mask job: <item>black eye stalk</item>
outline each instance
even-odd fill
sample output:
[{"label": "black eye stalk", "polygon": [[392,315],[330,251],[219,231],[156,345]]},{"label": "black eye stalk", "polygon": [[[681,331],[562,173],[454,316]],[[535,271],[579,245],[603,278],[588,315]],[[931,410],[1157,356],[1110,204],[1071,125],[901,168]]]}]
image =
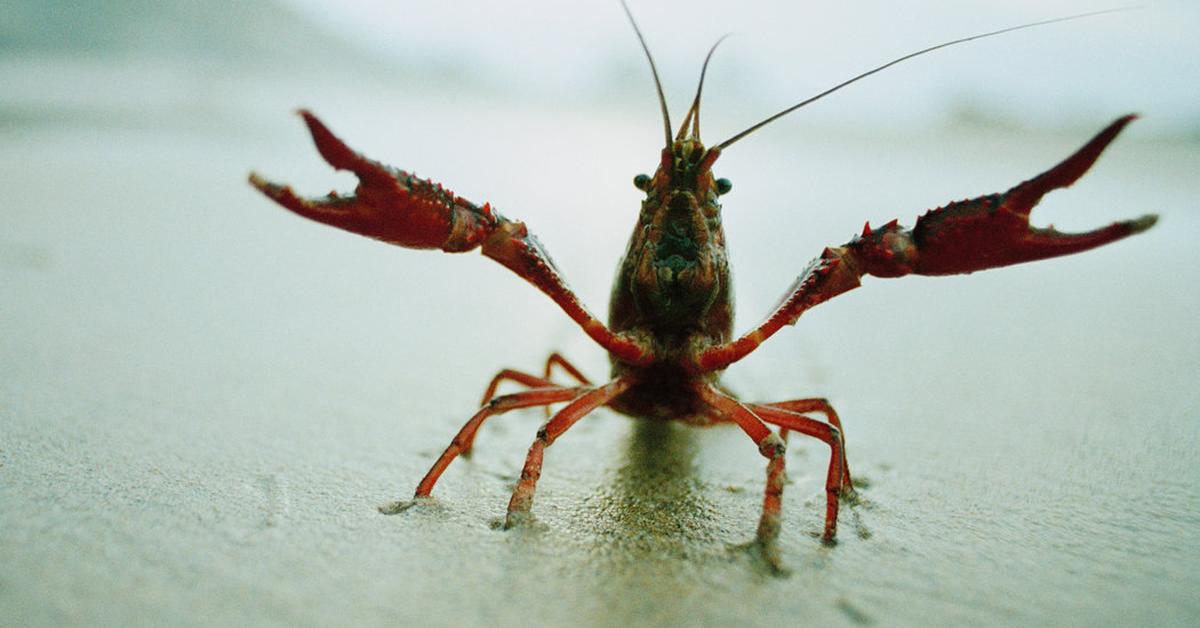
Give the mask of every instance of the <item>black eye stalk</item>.
[{"label": "black eye stalk", "polygon": [[636,188],[643,191],[647,191],[651,178],[651,177],[645,174],[639,174],[634,177],[633,182]]},{"label": "black eye stalk", "polygon": [[731,191],[732,187],[731,181],[725,178],[720,178],[716,180],[716,190],[718,195],[722,195],[726,194]]}]

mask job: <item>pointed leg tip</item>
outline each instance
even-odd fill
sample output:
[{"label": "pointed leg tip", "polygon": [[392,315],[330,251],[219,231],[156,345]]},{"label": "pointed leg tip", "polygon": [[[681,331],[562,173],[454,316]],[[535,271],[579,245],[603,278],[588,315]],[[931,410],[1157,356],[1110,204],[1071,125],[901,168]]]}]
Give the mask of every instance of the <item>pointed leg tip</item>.
[{"label": "pointed leg tip", "polygon": [[415,501],[393,501],[381,505],[377,507],[378,511],[382,514],[387,515],[395,515],[403,512],[415,505]]},{"label": "pointed leg tip", "polygon": [[759,546],[757,549],[757,557],[765,568],[767,575],[778,578],[788,578],[793,574],[784,562],[777,547],[765,547]]},{"label": "pointed leg tip", "polygon": [[508,512],[501,527],[504,531],[529,525],[534,520],[531,512],[527,510],[509,511]]},{"label": "pointed leg tip", "polygon": [[756,538],[755,540],[748,543],[729,546],[732,552],[744,553],[750,560],[755,570],[772,577],[786,578],[792,575],[790,570],[783,561],[780,548],[776,542]]},{"label": "pointed leg tip", "polygon": [[405,501],[393,501],[378,506],[377,509],[381,514],[388,515],[394,515],[402,513],[412,508],[425,504],[429,504],[433,503],[433,498],[429,496],[416,495],[413,499]]}]

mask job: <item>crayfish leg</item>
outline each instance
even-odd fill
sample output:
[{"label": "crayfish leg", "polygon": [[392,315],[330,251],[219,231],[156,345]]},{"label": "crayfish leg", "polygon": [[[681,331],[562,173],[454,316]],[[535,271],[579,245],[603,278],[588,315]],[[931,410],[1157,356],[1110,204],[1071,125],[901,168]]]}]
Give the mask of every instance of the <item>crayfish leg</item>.
[{"label": "crayfish leg", "polygon": [[470,449],[477,432],[487,418],[519,408],[533,407],[575,399],[589,390],[585,388],[548,387],[534,389],[493,398],[466,422],[420,482],[415,492],[414,499],[428,497],[441,475],[453,460]]},{"label": "crayfish leg", "polygon": [[[793,413],[802,414],[816,412],[826,416],[826,422],[833,426],[841,433],[843,442],[842,449],[843,465],[842,487],[841,498],[853,499],[855,493],[846,455],[844,442],[845,432],[837,412],[825,398],[807,398],[761,404],[755,404],[755,407],[763,405],[788,411]],[[786,427],[781,427],[780,436],[786,440],[787,434],[790,430]],[[764,420],[770,421],[764,417]]]},{"label": "crayfish leg", "polygon": [[[776,573],[783,573],[779,558],[778,540],[781,524],[781,509],[783,489],[786,482],[785,456],[786,446],[783,440],[766,426],[757,410],[752,410],[737,400],[707,383],[697,384],[696,391],[704,402],[708,403],[719,418],[736,423],[756,444],[761,455],[768,459],[766,488],[764,492],[763,507],[755,542],[763,557]],[[826,530],[830,535],[836,531],[836,502],[832,511],[834,531],[830,532],[829,521],[827,515]]]},{"label": "crayfish leg", "polygon": [[750,407],[764,421],[774,424],[791,431],[796,431],[818,439],[830,446],[831,454],[825,487],[826,493],[826,514],[824,530],[822,537],[823,541],[829,544],[834,543],[836,536],[839,499],[843,495],[844,480],[848,475],[845,466],[845,450],[840,430],[831,425],[794,412],[767,405],[754,404]]},{"label": "crayfish leg", "polygon": [[508,529],[527,520],[531,511],[536,484],[540,477],[544,452],[555,440],[581,419],[596,409],[606,404],[624,392],[632,385],[633,381],[631,377],[619,377],[598,388],[589,389],[555,414],[553,418],[539,429],[537,436],[530,448],[518,482],[510,498],[504,528]]}]

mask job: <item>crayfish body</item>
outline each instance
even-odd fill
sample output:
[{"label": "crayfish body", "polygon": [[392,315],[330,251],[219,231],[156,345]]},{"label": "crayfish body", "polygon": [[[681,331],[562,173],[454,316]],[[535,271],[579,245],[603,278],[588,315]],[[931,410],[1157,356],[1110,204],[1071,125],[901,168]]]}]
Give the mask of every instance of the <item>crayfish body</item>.
[{"label": "crayfish body", "polygon": [[[958,274],[1070,254],[1101,246],[1151,228],[1157,217],[1145,216],[1076,235],[1029,227],[1029,213],[1046,193],[1076,182],[1135,115],[1120,117],[1059,164],[1005,192],[954,202],[924,213],[910,230],[893,221],[874,230],[869,225],[842,246],[826,248],[796,279],[777,306],[762,322],[736,338],[733,333],[732,285],[719,199],[732,185],[713,176],[712,165],[730,144],[794,107],[712,147],[704,147],[699,136],[700,90],[674,138],[656,71],[651,60],[663,114],[665,143],[654,175],[637,175],[633,184],[647,194],[614,283],[607,326],[589,312],[566,285],[547,253],[522,222],[510,220],[486,204],[477,205],[436,184],[364,157],[348,147],[309,111],[300,112],[321,155],[336,169],[352,171],[360,181],[354,194],[307,200],[252,173],[249,181],[272,200],[303,217],[405,247],[460,252],[478,249],[545,293],[611,356],[611,377],[597,386],[560,355],[551,353],[541,374],[501,370],[486,388],[481,407],[464,425],[416,488],[414,502],[398,502],[380,510],[395,513],[428,496],[452,460],[470,451],[479,427],[491,416],[516,409],[566,403],[538,431],[508,506],[506,525],[515,525],[529,516],[546,448],[589,412],[604,406],[640,418],[683,420],[695,424],[733,423],[746,433],[768,461],[766,489],[756,544],[773,567],[778,565],[776,546],[785,473],[785,442],[789,431],[815,437],[830,446],[823,539],[835,539],[839,501],[855,495],[838,414],[823,397],[757,403],[741,400],[720,385],[719,374],[810,308],[861,285],[862,275],[890,278],[909,274],[938,275]],[[525,391],[496,396],[497,386],[506,381],[523,386]],[[564,384],[550,377],[555,365],[574,381]],[[828,91],[824,95],[914,54],[872,70]]]}]

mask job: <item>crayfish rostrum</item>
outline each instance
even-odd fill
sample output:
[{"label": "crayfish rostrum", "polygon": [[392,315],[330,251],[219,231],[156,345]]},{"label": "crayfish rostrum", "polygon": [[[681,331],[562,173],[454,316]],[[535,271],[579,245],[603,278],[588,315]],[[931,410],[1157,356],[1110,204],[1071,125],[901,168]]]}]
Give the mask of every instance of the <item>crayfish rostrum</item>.
[{"label": "crayfish rostrum", "polygon": [[[552,261],[524,223],[507,218],[487,204],[476,205],[440,185],[364,157],[347,146],[310,112],[300,111],[320,153],[335,169],[352,171],[360,181],[354,194],[307,200],[252,173],[250,182],[274,201],[303,217],[408,248],[464,252],[479,249],[548,295],[611,356],[611,376],[605,383],[595,385],[560,355],[551,354],[541,375],[504,369],[493,378],[484,395],[482,407],[464,425],[416,488],[416,499],[428,497],[442,473],[456,457],[468,452],[485,419],[511,410],[565,403],[538,431],[508,506],[506,527],[523,521],[530,511],[546,448],[589,413],[602,406],[647,420],[680,420],[699,425],[734,423],[746,433],[768,461],[766,490],[756,543],[768,557],[775,557],[785,473],[785,440],[790,431],[820,439],[832,449],[826,482],[825,541],[835,539],[839,501],[855,495],[839,415],[823,397],[757,403],[739,399],[719,384],[719,374],[810,308],[860,285],[862,276],[888,277],[959,274],[1080,252],[1147,230],[1157,219],[1152,215],[1073,235],[1029,226],[1030,211],[1046,193],[1076,182],[1135,115],[1121,116],[1060,164],[1002,193],[949,203],[924,213],[910,230],[893,221],[873,230],[869,225],[844,245],[826,248],[797,278],[777,307],[758,325],[737,337],[733,336],[732,290],[719,199],[732,188],[727,180],[715,178],[712,169],[723,150],[752,131],[805,104],[896,63],[941,47],[1013,29],[948,42],[891,61],[784,111],[717,145],[705,146],[699,137],[700,88],[678,132],[673,135],[658,75],[640,32],[633,24],[654,74],[664,126],[664,144],[655,174],[636,176],[633,184],[646,194],[613,288],[607,326],[586,309],[566,285]],[[521,392],[496,396],[497,385],[507,380],[528,388]],[[556,365],[575,381],[561,385],[550,378]],[[396,513],[416,501],[381,508]]]}]

